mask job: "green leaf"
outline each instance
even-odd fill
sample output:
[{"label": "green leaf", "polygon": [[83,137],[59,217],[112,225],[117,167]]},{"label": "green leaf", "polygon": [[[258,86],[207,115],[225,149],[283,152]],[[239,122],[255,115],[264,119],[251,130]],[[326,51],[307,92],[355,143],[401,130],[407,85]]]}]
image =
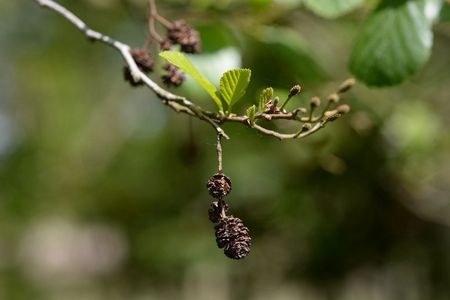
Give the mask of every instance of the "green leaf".
[{"label": "green leaf", "polygon": [[345,14],[353,10],[364,3],[364,0],[303,0],[305,6],[316,14],[326,18],[335,18]]},{"label": "green leaf", "polygon": [[416,72],[429,59],[432,42],[431,20],[425,15],[425,6],[423,1],[385,0],[368,20],[358,38],[350,59],[350,69],[357,78],[369,85],[376,86],[386,86],[398,84]]},{"label": "green leaf", "polygon": [[254,105],[250,107],[246,110],[247,116],[249,120],[250,125],[254,125],[255,121],[256,106]]},{"label": "green leaf", "polygon": [[220,88],[219,93],[224,102],[228,104],[228,111],[231,112],[232,107],[236,102],[242,98],[250,81],[251,74],[251,70],[247,69],[236,69],[227,71],[223,74],[220,80]]},{"label": "green leaf", "polygon": [[272,87],[267,87],[269,88],[266,88],[261,92],[259,100],[258,109],[259,112],[263,112],[265,109],[265,104],[270,101],[273,97],[274,91]]},{"label": "green leaf", "polygon": [[187,56],[180,52],[176,51],[164,51],[158,54],[165,59],[170,63],[176,66],[184,72],[190,76],[211,96],[218,107],[220,111],[223,111],[223,107],[222,103],[220,99],[216,94],[217,90],[215,86],[194,66]]}]

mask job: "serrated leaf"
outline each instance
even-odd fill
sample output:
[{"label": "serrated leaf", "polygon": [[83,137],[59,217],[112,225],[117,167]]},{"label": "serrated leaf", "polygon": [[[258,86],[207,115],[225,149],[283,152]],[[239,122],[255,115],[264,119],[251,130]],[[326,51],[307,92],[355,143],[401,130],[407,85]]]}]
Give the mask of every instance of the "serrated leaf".
[{"label": "serrated leaf", "polygon": [[273,97],[274,91],[272,87],[267,87],[269,88],[266,88],[261,92],[259,100],[258,109],[259,112],[263,112],[265,109],[265,104],[270,101]]},{"label": "serrated leaf", "polygon": [[222,99],[228,106],[228,111],[231,112],[233,105],[242,98],[250,81],[251,74],[251,70],[247,69],[235,69],[227,71],[223,74],[220,80],[220,88],[219,93]]},{"label": "serrated leaf", "polygon": [[247,115],[250,125],[253,125],[255,122],[256,106],[254,105],[250,107],[246,110]]},{"label": "serrated leaf", "polygon": [[389,1],[385,0],[369,19],[358,38],[350,59],[350,68],[357,78],[369,85],[376,86],[386,86],[398,84],[416,72],[429,59],[432,40],[431,21],[426,17],[424,1],[406,0]]},{"label": "serrated leaf", "polygon": [[220,98],[216,95],[217,89],[198,69],[194,66],[187,56],[180,52],[176,51],[164,51],[158,54],[165,59],[170,63],[176,66],[184,72],[190,76],[210,95],[218,107],[220,111],[223,111],[223,106]]},{"label": "serrated leaf", "polygon": [[364,3],[364,0],[303,0],[304,5],[309,9],[318,15],[327,18],[335,18],[345,14],[353,10]]}]

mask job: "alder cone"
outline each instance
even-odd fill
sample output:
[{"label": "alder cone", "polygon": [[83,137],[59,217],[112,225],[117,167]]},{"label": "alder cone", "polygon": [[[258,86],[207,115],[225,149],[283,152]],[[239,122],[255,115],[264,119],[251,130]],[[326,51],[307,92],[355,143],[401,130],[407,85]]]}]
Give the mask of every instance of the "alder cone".
[{"label": "alder cone", "polygon": [[208,210],[208,212],[209,220],[214,223],[218,223],[223,217],[222,214],[222,210],[225,216],[228,211],[229,207],[225,202],[221,201],[213,201],[210,206]]},{"label": "alder cone", "polygon": [[162,81],[168,86],[173,86],[177,87],[181,85],[183,82],[185,78],[185,74],[178,68],[175,65],[171,64],[166,64],[163,68],[169,72],[167,74],[162,76]]},{"label": "alder cone", "polygon": [[[153,72],[154,62],[152,58],[149,54],[147,50],[142,48],[134,48],[130,50],[130,54],[140,70],[145,73]],[[125,65],[127,66],[124,66],[123,71],[125,81],[129,82],[134,87],[143,85],[142,81],[135,82],[131,73],[129,66]]]},{"label": "alder cone", "polygon": [[154,63],[154,62],[152,58],[149,54],[147,49],[142,48],[132,48],[130,52],[134,60],[138,66],[144,73],[148,73],[153,71]]},{"label": "alder cone", "polygon": [[[174,22],[172,29],[171,27],[168,32],[167,39],[174,44],[179,44],[181,47],[181,51],[188,53],[197,53],[201,52],[201,41],[199,32],[188,26],[184,20],[178,20]],[[169,45],[166,41],[163,45]]]},{"label": "alder cone", "polygon": [[163,52],[164,51],[170,50],[173,45],[173,43],[170,39],[166,38],[168,39],[164,39],[160,44],[160,48]]},{"label": "alder cone", "polygon": [[251,239],[249,235],[244,235],[237,238],[227,245],[224,249],[224,253],[227,257],[238,260],[246,257],[250,252],[251,243]]},{"label": "alder cone", "polygon": [[207,183],[207,187],[209,194],[213,197],[217,199],[221,199],[229,194],[231,190],[231,179],[227,176],[221,173],[216,173],[218,174],[215,174],[209,179]]},{"label": "alder cone", "polygon": [[230,216],[221,219],[215,227],[216,243],[219,248],[224,248],[224,254],[228,257],[234,259],[240,259],[246,257],[250,252],[251,242],[251,238],[249,235],[249,230],[244,224],[242,220],[236,217]]}]

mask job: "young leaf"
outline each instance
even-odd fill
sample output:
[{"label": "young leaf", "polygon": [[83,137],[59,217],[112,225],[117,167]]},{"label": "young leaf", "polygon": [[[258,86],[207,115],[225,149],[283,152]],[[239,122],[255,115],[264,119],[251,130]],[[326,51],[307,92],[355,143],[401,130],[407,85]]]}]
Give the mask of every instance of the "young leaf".
[{"label": "young leaf", "polygon": [[309,9],[315,13],[323,17],[328,18],[335,18],[347,13],[364,3],[364,0],[304,0],[304,5]]},{"label": "young leaf", "polygon": [[236,102],[242,98],[250,81],[251,74],[251,70],[247,69],[236,69],[227,71],[223,74],[220,80],[220,88],[219,93],[221,97],[228,106],[228,111],[231,112],[233,106]]},{"label": "young leaf", "polygon": [[192,77],[212,98],[217,105],[220,111],[223,111],[223,107],[222,103],[220,99],[216,94],[217,90],[215,86],[201,73],[183,53],[176,51],[164,51],[158,54],[165,59],[170,63],[176,66],[184,72]]},{"label": "young leaf", "polygon": [[265,109],[265,104],[270,101],[273,97],[273,95],[274,91],[272,87],[267,87],[269,88],[266,88],[261,92],[259,100],[258,109],[259,112],[263,112]]},{"label": "young leaf", "polygon": [[350,59],[350,68],[357,78],[369,85],[376,86],[386,86],[398,84],[417,71],[429,59],[432,40],[431,22],[427,17],[423,1],[397,1],[385,0],[369,19],[358,38]]},{"label": "young leaf", "polygon": [[255,119],[256,107],[255,105],[252,106],[247,109],[247,115],[250,125],[253,125],[255,123]]}]

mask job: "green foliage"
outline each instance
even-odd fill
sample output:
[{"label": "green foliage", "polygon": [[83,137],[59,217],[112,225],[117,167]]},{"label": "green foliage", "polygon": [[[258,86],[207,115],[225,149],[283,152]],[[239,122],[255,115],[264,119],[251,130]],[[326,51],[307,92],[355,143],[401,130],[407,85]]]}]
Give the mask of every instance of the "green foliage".
[{"label": "green foliage", "polygon": [[256,107],[257,106],[253,105],[247,109],[246,114],[247,112],[247,117],[249,118],[249,122],[252,126],[255,122],[255,119]]},{"label": "green foliage", "polygon": [[223,112],[223,102],[227,105],[228,111],[231,112],[232,106],[241,99],[245,93],[251,77],[251,70],[247,69],[236,69],[225,72],[220,79],[220,89],[218,90],[192,63],[185,54],[177,51],[162,51],[159,55],[177,67],[190,76],[210,95],[218,107],[219,111]]},{"label": "green foliage", "polygon": [[450,22],[450,3],[447,4],[443,6],[439,16],[439,21],[444,22]]},{"label": "green foliage", "polygon": [[176,51],[164,51],[158,54],[172,64],[176,66],[184,72],[190,76],[210,95],[218,107],[220,111],[223,111],[223,106],[221,101],[216,94],[217,90],[215,86],[194,66],[187,56],[180,52]]},{"label": "green foliage", "polygon": [[323,17],[328,18],[335,18],[347,13],[364,3],[364,0],[303,0],[304,5],[315,13]]},{"label": "green foliage", "polygon": [[247,69],[235,69],[227,71],[223,74],[220,80],[220,89],[217,93],[221,98],[228,106],[228,112],[231,112],[234,104],[242,98],[246,91],[248,85],[250,81],[251,74],[251,70]]},{"label": "green foliage", "polygon": [[369,85],[378,86],[385,86],[397,84],[413,74],[424,65],[429,57],[432,44],[432,38],[431,23],[425,13],[425,8],[430,9],[429,5],[439,5],[439,1],[384,1],[368,20],[358,38],[350,59],[350,68],[357,78]]},{"label": "green foliage", "polygon": [[248,34],[249,42],[249,46],[244,54],[244,58],[246,65],[251,65],[254,76],[252,81],[265,80],[269,77],[271,78],[264,83],[274,86],[285,86],[287,82],[301,82],[304,84],[320,82],[328,77],[325,71],[316,61],[314,57],[314,50],[306,40],[302,38],[298,31],[286,27],[276,26],[261,26],[257,30],[253,30]]},{"label": "green foliage", "polygon": [[273,98],[274,91],[272,87],[267,87],[269,88],[266,88],[261,92],[258,105],[258,110],[259,112],[263,112],[265,109],[265,104]]},{"label": "green foliage", "polygon": [[[450,295],[450,253],[449,248],[450,142],[449,113],[450,43],[445,35],[450,24],[439,24],[440,40],[433,47],[433,58],[415,82],[379,92],[359,87],[349,100],[355,111],[316,136],[300,141],[282,143],[257,134],[236,124],[226,124],[225,129],[233,139],[224,142],[225,166],[235,185],[231,195],[233,213],[243,217],[255,239],[254,253],[243,264],[226,261],[212,240],[213,226],[208,220],[206,212],[210,200],[204,183],[213,171],[216,158],[213,129],[196,120],[188,127],[187,117],[176,114],[156,101],[148,90],[133,91],[122,81],[117,53],[98,45],[85,43],[81,34],[51,12],[40,10],[33,1],[0,1],[3,33],[0,37],[0,56],[4,72],[0,80],[0,98],[4,103],[0,115],[0,209],[1,225],[0,299],[11,300],[68,299],[183,299],[200,291],[205,299],[217,299],[217,289],[211,287],[211,280],[199,280],[212,275],[227,283],[218,287],[226,299],[284,299],[325,299],[371,298],[401,299],[400,294],[421,299],[444,300]],[[300,107],[315,93],[325,96],[335,86],[326,80],[320,81],[301,55],[310,54],[332,72],[333,80],[344,79],[348,74],[342,63],[349,55],[345,48],[310,51],[322,47],[350,45],[364,17],[344,17],[339,21],[326,21],[316,18],[293,18],[293,14],[283,12],[282,0],[273,1],[267,8],[249,9],[243,0],[218,1],[214,0],[186,1],[158,1],[170,15],[182,16],[207,26],[231,28],[245,46],[240,49],[244,65],[252,68],[252,80],[244,98],[249,97],[254,87],[255,105],[262,89],[269,86],[282,90],[297,82],[306,87],[298,101]],[[123,1],[78,1],[70,1],[70,6],[93,26],[127,42],[141,42],[143,29],[136,31],[137,19],[125,12]],[[326,39],[318,33],[303,52],[280,45],[291,45],[293,41],[274,33],[265,45],[263,38],[256,44],[239,34],[249,22],[253,29],[264,25],[277,12],[277,24],[292,24],[299,41],[302,33],[318,27],[329,34]],[[228,44],[222,39],[209,39],[210,35],[201,34],[208,55]],[[146,1],[126,1],[132,12],[145,13]],[[397,279],[394,285],[384,284],[386,276]],[[90,251],[112,244],[110,251]],[[289,129],[284,121],[276,121],[278,128]],[[246,22],[230,22],[241,17],[244,10]],[[122,259],[116,260],[121,251],[120,245],[125,246]],[[274,57],[279,48],[286,57]]]}]

